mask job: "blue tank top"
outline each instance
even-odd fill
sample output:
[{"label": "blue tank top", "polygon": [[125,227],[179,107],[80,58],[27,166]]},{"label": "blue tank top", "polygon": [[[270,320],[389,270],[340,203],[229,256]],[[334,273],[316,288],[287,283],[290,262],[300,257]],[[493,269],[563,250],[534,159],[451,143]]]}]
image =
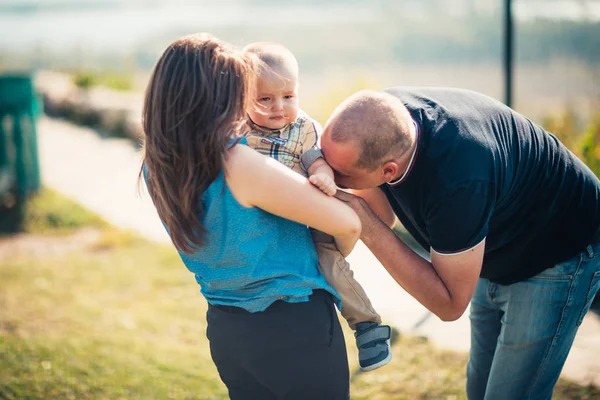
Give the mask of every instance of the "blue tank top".
[{"label": "blue tank top", "polygon": [[328,285],[319,271],[316,251],[308,227],[274,215],[257,208],[247,208],[238,203],[232,194],[226,182],[222,171],[201,197],[205,213],[202,219],[206,231],[206,244],[190,255],[178,252],[186,267],[194,274],[203,295],[210,304],[241,307],[251,312],[264,311],[269,305],[278,300],[294,303],[308,301],[308,297],[314,289],[325,289],[334,295],[339,304],[339,297],[333,288]]}]

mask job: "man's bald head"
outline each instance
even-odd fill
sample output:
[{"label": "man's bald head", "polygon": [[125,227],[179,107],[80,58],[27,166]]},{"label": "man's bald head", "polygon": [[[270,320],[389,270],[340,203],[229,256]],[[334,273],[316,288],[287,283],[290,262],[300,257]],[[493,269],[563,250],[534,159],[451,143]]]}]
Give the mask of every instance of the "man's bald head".
[{"label": "man's bald head", "polygon": [[352,141],[356,142],[361,150],[356,166],[363,169],[374,170],[387,160],[400,158],[413,146],[415,138],[415,128],[408,110],[400,100],[389,93],[367,90],[355,93],[338,106],[327,123],[325,129],[331,140],[342,143]]}]

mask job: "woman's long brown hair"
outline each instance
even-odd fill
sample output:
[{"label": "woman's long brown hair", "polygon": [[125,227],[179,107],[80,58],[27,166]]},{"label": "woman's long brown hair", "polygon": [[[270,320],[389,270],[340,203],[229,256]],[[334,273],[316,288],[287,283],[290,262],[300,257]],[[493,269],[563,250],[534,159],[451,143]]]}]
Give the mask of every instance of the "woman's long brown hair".
[{"label": "woman's long brown hair", "polygon": [[216,39],[207,35],[195,35],[181,38],[172,43],[163,53],[154,68],[146,91],[142,120],[145,137],[143,161],[140,180],[145,170],[148,190],[161,220],[165,224],[176,247],[187,254],[192,253],[194,248],[204,245],[206,230],[202,223],[203,209],[200,197],[223,169],[227,145],[230,139],[238,133],[245,120],[244,110],[252,67],[247,57]]}]

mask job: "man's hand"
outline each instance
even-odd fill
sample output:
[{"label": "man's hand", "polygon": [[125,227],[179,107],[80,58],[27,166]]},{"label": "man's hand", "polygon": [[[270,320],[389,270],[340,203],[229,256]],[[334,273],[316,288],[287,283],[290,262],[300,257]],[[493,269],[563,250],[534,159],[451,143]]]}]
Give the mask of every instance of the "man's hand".
[{"label": "man's hand", "polygon": [[363,198],[339,189],[335,195],[336,198],[344,202],[354,210],[361,220],[362,228],[361,238],[370,235],[373,225],[381,222],[379,218],[372,210]]},{"label": "man's hand", "polygon": [[337,188],[332,178],[328,175],[324,173],[317,173],[310,176],[309,180],[312,184],[318,188],[324,193],[329,196],[333,196],[336,194]]}]

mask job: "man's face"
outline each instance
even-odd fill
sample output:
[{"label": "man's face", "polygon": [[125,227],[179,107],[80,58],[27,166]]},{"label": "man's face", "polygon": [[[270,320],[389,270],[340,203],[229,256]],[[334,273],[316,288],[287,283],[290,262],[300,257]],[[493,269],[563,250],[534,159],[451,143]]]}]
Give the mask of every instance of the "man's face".
[{"label": "man's face", "polygon": [[367,189],[376,187],[386,182],[381,166],[374,171],[358,168],[356,166],[360,152],[358,145],[353,141],[343,143],[332,141],[326,129],[321,138],[321,149],[326,161],[334,171],[334,176],[335,182],[340,188],[347,189]]}]

